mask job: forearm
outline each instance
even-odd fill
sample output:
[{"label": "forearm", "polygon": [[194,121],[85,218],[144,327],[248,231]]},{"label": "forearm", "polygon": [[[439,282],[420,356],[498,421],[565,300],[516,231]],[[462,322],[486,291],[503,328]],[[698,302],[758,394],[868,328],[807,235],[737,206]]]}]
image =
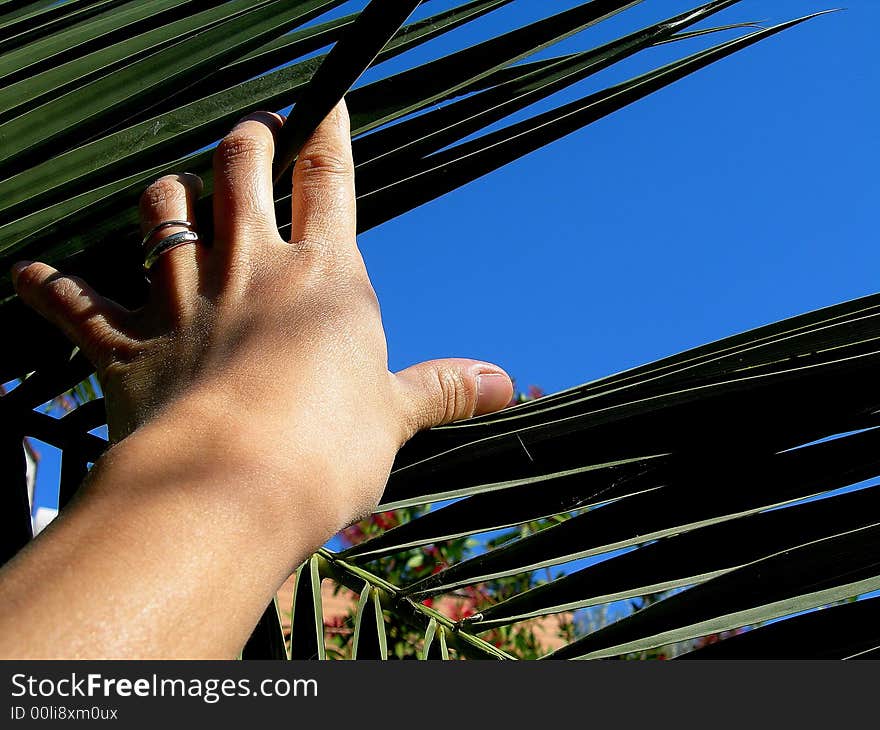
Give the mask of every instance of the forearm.
[{"label": "forearm", "polygon": [[284,506],[272,494],[314,495],[321,487],[310,480],[321,478],[304,467],[297,477],[299,484],[273,484],[279,473],[243,437],[240,424],[183,404],[114,447],[95,467],[80,495],[54,523],[0,572],[0,655],[8,657],[233,657],[238,653],[272,595],[296,565],[325,540],[333,528],[311,504],[286,497]]}]

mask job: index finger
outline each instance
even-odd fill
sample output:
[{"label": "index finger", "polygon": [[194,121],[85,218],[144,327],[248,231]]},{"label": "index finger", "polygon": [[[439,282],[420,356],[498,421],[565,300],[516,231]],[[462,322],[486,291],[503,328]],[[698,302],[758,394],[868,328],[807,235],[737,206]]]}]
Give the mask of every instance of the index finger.
[{"label": "index finger", "polygon": [[291,243],[319,243],[323,245],[338,246],[356,246],[356,200],[349,116],[343,99],[318,127],[300,151],[294,167],[293,177]]}]

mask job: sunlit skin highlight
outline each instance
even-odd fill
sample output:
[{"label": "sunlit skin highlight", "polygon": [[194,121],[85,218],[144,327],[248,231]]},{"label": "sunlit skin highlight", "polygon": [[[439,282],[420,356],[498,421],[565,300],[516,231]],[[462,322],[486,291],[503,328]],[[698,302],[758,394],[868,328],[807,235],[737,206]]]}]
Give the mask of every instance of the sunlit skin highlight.
[{"label": "sunlit skin highlight", "polygon": [[[55,522],[0,571],[0,657],[234,657],[239,653],[269,600],[291,571],[335,532],[371,512],[379,501],[397,449],[419,430],[500,409],[512,399],[511,379],[496,365],[465,359],[434,360],[391,374],[379,306],[356,242],[354,178],[348,117],[343,103],[328,116],[304,147],[294,168],[291,239],[281,239],[275,219],[271,175],[275,135],[284,121],[275,114],[257,113],[241,121],[219,145],[214,160],[214,233],[210,244],[186,244],[163,255],[151,271],[151,296],[144,308],[132,312],[101,296],[87,284],[41,263],[22,262],[12,271],[19,297],[64,331],[96,367],[106,399],[112,447],[92,471],[75,499]],[[193,220],[202,182],[192,175],[165,176],[147,189],[140,204],[144,234],[165,220]],[[147,247],[182,228],[169,227],[154,235]]]}]

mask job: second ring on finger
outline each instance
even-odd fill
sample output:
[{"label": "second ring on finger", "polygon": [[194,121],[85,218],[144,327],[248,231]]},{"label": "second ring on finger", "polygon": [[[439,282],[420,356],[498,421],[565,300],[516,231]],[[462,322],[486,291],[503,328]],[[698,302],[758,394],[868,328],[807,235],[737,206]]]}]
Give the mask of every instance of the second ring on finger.
[{"label": "second ring on finger", "polygon": [[151,299],[163,308],[169,307],[177,313],[196,295],[198,285],[198,264],[201,247],[198,242],[198,224],[195,216],[196,204],[202,188],[202,182],[197,176],[190,174],[164,176],[149,186],[143,193],[140,203],[141,229],[144,236],[143,251],[151,284]]}]

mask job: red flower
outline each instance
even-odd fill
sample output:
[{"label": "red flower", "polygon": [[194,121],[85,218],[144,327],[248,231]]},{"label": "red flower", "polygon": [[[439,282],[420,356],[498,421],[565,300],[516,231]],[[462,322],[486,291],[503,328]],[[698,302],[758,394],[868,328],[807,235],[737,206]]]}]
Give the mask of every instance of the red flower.
[{"label": "red flower", "polygon": [[542,388],[534,385],[530,385],[528,389],[528,395],[529,399],[534,400],[540,399],[546,395]]},{"label": "red flower", "polygon": [[373,521],[381,530],[387,530],[397,526],[400,521],[396,512],[391,511],[389,512],[379,513],[373,516]]}]

